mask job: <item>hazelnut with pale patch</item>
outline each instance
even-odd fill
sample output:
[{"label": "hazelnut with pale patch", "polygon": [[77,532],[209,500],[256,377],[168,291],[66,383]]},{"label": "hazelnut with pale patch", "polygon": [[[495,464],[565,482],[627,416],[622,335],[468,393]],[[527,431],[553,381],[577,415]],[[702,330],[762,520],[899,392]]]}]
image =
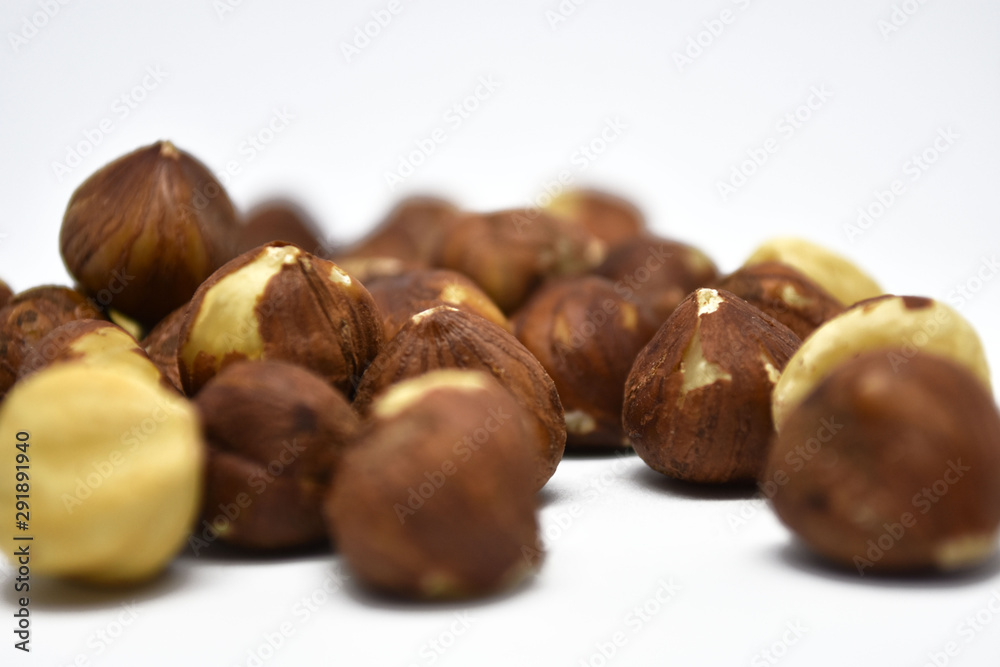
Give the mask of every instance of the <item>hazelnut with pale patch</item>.
[{"label": "hazelnut with pale patch", "polygon": [[773,429],[770,408],[771,392],[786,363],[801,341],[785,326],[728,291],[700,288],[683,301],[639,354],[626,381],[623,420],[626,433],[640,457],[657,472],[686,481],[718,483],[755,480],[762,471]]},{"label": "hazelnut with pale patch", "polygon": [[602,191],[587,189],[577,189],[568,191],[557,196],[544,208],[547,212],[582,226],[610,248],[617,244],[641,234],[646,230],[646,223],[642,212],[632,203],[620,197]]}]

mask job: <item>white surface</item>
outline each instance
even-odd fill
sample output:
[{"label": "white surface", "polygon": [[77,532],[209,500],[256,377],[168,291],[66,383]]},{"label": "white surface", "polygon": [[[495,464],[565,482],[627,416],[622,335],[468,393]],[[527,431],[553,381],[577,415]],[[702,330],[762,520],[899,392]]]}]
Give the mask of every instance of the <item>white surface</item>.
[{"label": "white surface", "polygon": [[[1000,280],[987,281],[963,304],[953,294],[1000,252],[1000,122],[1000,6],[990,0],[797,2],[790,0],[675,2],[587,0],[553,30],[546,16],[560,1],[490,3],[400,0],[401,12],[349,63],[339,47],[389,2],[244,1],[220,18],[213,0],[146,2],[71,0],[15,52],[9,40],[44,2],[7,0],[0,11],[0,274],[17,289],[68,280],[56,250],[59,224],[69,194],[93,169],[138,146],[168,137],[221,173],[235,163],[228,191],[242,209],[274,193],[297,196],[341,242],[359,236],[403,193],[431,190],[452,196],[465,207],[484,209],[530,204],[563,169],[577,183],[603,185],[632,197],[645,208],[655,229],[701,246],[728,271],[769,235],[795,232],[842,251],[874,274],[889,291],[949,298],[978,327],[994,365],[1000,357]],[[1000,654],[1000,566],[960,579],[899,581],[832,573],[803,560],[764,504],[734,494],[701,492],[661,480],[635,459],[567,459],[549,485],[542,514],[550,555],[534,584],[502,599],[457,606],[398,606],[368,598],[348,584],[317,593],[341,563],[324,555],[275,562],[185,555],[165,581],[148,589],[100,595],[37,584],[32,597],[34,653],[27,659],[12,649],[10,578],[2,583],[0,665],[244,665],[285,622],[292,632],[263,664],[412,665],[601,664],[599,644],[626,640],[607,664],[922,665],[955,641],[956,656],[938,655],[939,665],[995,665]],[[384,173],[439,127],[447,138],[395,193],[387,188]],[[904,188],[886,214],[852,243],[842,228],[898,178]],[[753,150],[777,147],[762,167],[725,202],[716,186]],[[60,181],[52,166],[106,118],[110,133]],[[679,70],[674,57],[725,9],[732,20],[691,64]],[[916,181],[910,161],[948,127],[958,138]],[[461,124],[448,110],[476,90],[483,76],[500,84]],[[626,126],[601,157],[586,161],[577,147],[598,137],[609,121]],[[266,128],[278,112],[293,117],[252,160],[246,138]],[[830,94],[793,133],[782,121],[820,88]],[[149,67],[161,76],[132,110],[119,99],[142,84]],[[883,36],[878,22],[891,20],[895,4],[917,10],[896,32]],[[757,652],[796,639],[776,664]],[[667,603],[655,603],[664,581],[680,587]],[[450,643],[452,628],[464,632],[441,654],[429,642]],[[641,620],[632,610],[647,603],[659,612]],[[976,632],[965,619],[978,613],[988,621]],[[323,601],[310,611],[299,603],[314,594]],[[745,526],[730,523],[739,511],[750,515]],[[96,632],[118,634],[108,645]],[[120,603],[135,600],[134,617]]]}]

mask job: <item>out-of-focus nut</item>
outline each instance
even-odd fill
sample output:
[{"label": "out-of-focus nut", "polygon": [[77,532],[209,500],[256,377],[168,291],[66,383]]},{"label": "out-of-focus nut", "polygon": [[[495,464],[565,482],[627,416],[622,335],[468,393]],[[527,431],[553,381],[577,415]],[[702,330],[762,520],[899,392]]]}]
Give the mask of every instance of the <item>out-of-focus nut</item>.
[{"label": "out-of-focus nut", "polygon": [[443,270],[413,270],[394,277],[379,279],[367,286],[381,313],[385,338],[390,339],[414,315],[429,308],[440,305],[447,305],[476,314],[502,327],[510,329],[507,318],[480,288],[469,278],[455,271]]},{"label": "out-of-focus nut", "polygon": [[818,383],[840,364],[867,351],[881,349],[884,363],[893,371],[905,365],[919,350],[946,357],[966,367],[983,382],[984,386],[990,387],[990,373],[981,341],[972,326],[955,310],[943,303],[924,297],[885,295],[877,298],[861,302],[817,328],[792,357],[774,390],[772,407],[775,426],[780,431],[789,412],[808,395]]},{"label": "out-of-focus nut", "polygon": [[293,244],[317,256],[325,258],[329,257],[330,249],[315,221],[297,204],[289,200],[277,199],[264,202],[256,206],[248,212],[237,229],[235,243],[236,253],[240,254],[272,241],[281,241]]},{"label": "out-of-focus nut", "polygon": [[625,385],[624,428],[637,453],[650,467],[666,475],[688,481],[717,483],[756,480],[765,465],[768,445],[774,432],[770,409],[771,392],[788,360],[801,341],[785,326],[729,292],[700,288],[681,303],[637,358]]},{"label": "out-of-focus nut", "polygon": [[789,415],[772,449],[763,482],[777,514],[809,547],[837,564],[855,568],[859,574],[938,568],[948,570],[979,564],[997,552],[1000,514],[1000,417],[991,395],[968,370],[942,357],[921,353],[895,371],[885,361],[885,355],[877,350],[839,364]]},{"label": "out-of-focus nut", "polygon": [[141,341],[142,346],[150,359],[177,390],[183,392],[183,386],[177,361],[180,330],[186,318],[188,304],[184,304],[161,320]]},{"label": "out-of-focus nut", "polygon": [[497,325],[476,315],[448,306],[438,306],[414,315],[385,346],[366,371],[358,384],[354,406],[363,415],[367,414],[375,397],[397,382],[441,368],[481,370],[491,374],[514,395],[516,402],[524,408],[530,431],[536,435],[535,472],[533,479],[538,489],[552,476],[565,450],[566,432],[562,406],[554,383],[537,359],[510,333]]},{"label": "out-of-focus nut", "polygon": [[331,534],[352,571],[365,584],[384,593],[411,598],[464,598],[493,594],[521,583],[541,562],[533,476],[535,468],[530,444],[536,435],[524,426],[522,409],[502,386],[486,373],[440,369],[395,385],[372,404],[372,415],[357,444],[345,453],[326,502]]},{"label": "out-of-focus nut", "polygon": [[716,287],[737,295],[776,319],[796,333],[803,340],[819,326],[844,310],[844,306],[831,294],[793,267],[775,262],[763,262],[743,267],[718,282]]},{"label": "out-of-focus nut", "polygon": [[352,378],[358,378],[380,349],[382,337],[381,323],[374,301],[364,287],[333,263],[316,257],[293,245],[274,242],[244,254],[223,266],[199,288],[192,299],[179,337],[178,365],[184,389],[193,396],[203,384],[225,366],[239,360],[283,360],[305,366],[345,393],[352,390]]},{"label": "out-of-focus nut", "polygon": [[567,447],[622,447],[630,444],[622,429],[622,409],[625,380],[638,353],[657,331],[659,322],[644,309],[621,296],[607,279],[595,276],[582,276],[557,281],[538,290],[512,320],[515,335],[538,360],[553,379],[565,412]]},{"label": "out-of-focus nut", "polygon": [[370,288],[377,280],[394,277],[413,271],[428,269],[425,264],[400,259],[392,257],[359,257],[335,255],[333,259],[343,270],[363,284],[366,288]]},{"label": "out-of-focus nut", "polygon": [[543,281],[549,277],[582,273],[599,264],[605,253],[604,244],[582,227],[537,209],[503,211],[489,214],[465,214],[448,236],[442,249],[440,265],[471,277],[505,313],[513,313]]},{"label": "out-of-focus nut", "polygon": [[436,262],[442,244],[457,223],[458,209],[452,204],[442,199],[426,196],[413,196],[405,199],[398,203],[370,234],[338,256],[338,258],[389,257],[420,265],[431,265]]},{"label": "out-of-focus nut", "polygon": [[682,243],[649,236],[639,236],[623,242],[611,249],[603,263],[593,272],[612,281],[618,293],[650,309],[660,322],[664,321],[684,298],[696,289],[711,286],[718,277],[718,271],[711,259],[698,249]]},{"label": "out-of-focus nut", "polygon": [[794,267],[826,290],[844,305],[849,306],[859,301],[875,297],[885,293],[876,281],[849,260],[824,247],[802,239],[789,237],[782,237],[769,240],[757,248],[746,261],[744,267],[764,262],[778,262]]},{"label": "out-of-focus nut", "polygon": [[258,361],[232,364],[210,380],[194,400],[201,416],[209,452],[206,486],[201,519],[225,542],[244,547],[263,549],[288,548],[308,545],[326,540],[326,529],[322,514],[322,500],[344,447],[356,437],[360,422],[345,398],[316,375],[291,363]]},{"label": "out-of-focus nut", "polygon": [[163,140],[116,159],[90,176],[72,195],[65,214],[60,235],[60,249],[67,268],[84,290],[105,306],[111,306],[149,327],[189,299],[201,282],[233,256],[236,225],[235,212],[223,188],[202,163]]},{"label": "out-of-focus nut", "polygon": [[592,234],[610,247],[641,234],[645,231],[646,225],[644,217],[640,210],[630,202],[612,194],[595,190],[580,189],[566,192],[554,198],[545,208],[549,213],[584,226]]},{"label": "out-of-focus nut", "polygon": [[7,283],[4,281],[0,280],[0,308],[6,305],[10,300],[13,297],[14,293]]},{"label": "out-of-focus nut", "polygon": [[[40,548],[31,550],[31,573],[103,583],[123,583],[144,580],[162,571],[187,539],[200,503],[204,454],[197,414],[185,399],[136,373],[124,373],[112,366],[101,368],[73,362],[51,366],[16,384],[0,408],[0,437],[12,447],[24,443],[24,450],[10,454],[10,463],[0,467],[0,507],[13,518],[18,484],[30,490],[30,533]],[[3,536],[4,554],[13,554],[22,542],[13,541],[10,530]],[[15,463],[31,466],[28,480],[18,478]]]}]

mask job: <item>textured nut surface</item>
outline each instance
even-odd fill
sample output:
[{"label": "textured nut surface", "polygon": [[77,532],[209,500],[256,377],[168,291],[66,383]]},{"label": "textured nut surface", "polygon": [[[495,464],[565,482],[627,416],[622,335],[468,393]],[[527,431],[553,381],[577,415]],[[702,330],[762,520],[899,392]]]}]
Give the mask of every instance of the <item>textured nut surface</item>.
[{"label": "textured nut surface", "polygon": [[514,586],[540,565],[534,472],[530,442],[534,436],[509,392],[486,373],[440,369],[395,385],[375,402],[357,445],[347,451],[337,472],[326,505],[332,536],[352,571],[366,585],[394,595],[421,598],[484,596]]},{"label": "textured nut surface", "polygon": [[718,282],[716,287],[733,293],[770,315],[792,330],[800,339],[804,339],[820,325],[843,311],[844,306],[823,288],[793,267],[776,262],[764,262],[743,267]]},{"label": "textured nut surface", "polygon": [[163,319],[142,339],[141,343],[148,356],[162,373],[178,391],[183,391],[183,384],[181,380],[177,357],[180,331],[186,318],[188,304],[184,304]]},{"label": "textured nut surface", "polygon": [[539,489],[554,473],[565,449],[566,431],[562,406],[555,385],[536,358],[509,332],[478,316],[447,306],[437,306],[413,316],[387,344],[365,373],[358,385],[354,403],[356,409],[363,415],[368,413],[372,400],[391,385],[436,369],[468,369],[488,372],[510,391],[529,416],[531,432],[537,434],[535,483]]},{"label": "textured nut surface", "polygon": [[610,248],[615,245],[643,233],[646,227],[644,216],[634,204],[620,197],[608,193],[595,190],[580,189],[566,192],[554,198],[545,208],[549,213],[581,225]]},{"label": "textured nut surface", "polygon": [[744,263],[745,266],[766,262],[778,262],[794,267],[826,290],[844,305],[849,306],[860,301],[884,294],[877,282],[852,262],[828,249],[803,239],[788,237],[773,238],[759,246]]},{"label": "textured nut surface", "polygon": [[755,480],[764,467],[769,441],[774,432],[770,410],[771,389],[800,341],[788,328],[729,292],[700,288],[681,303],[637,358],[626,382],[623,421],[626,432],[639,456],[655,470],[672,477],[695,482],[726,482]]},{"label": "textured nut surface", "polygon": [[[72,362],[49,367],[17,384],[0,407],[0,436],[8,443],[18,442],[17,432],[28,432],[31,479],[30,525],[35,544],[45,548],[32,549],[31,575],[49,575],[98,582],[121,583],[149,578],[162,570],[186,541],[200,503],[204,454],[197,414],[186,400],[156,383],[115,368],[92,367]],[[0,467],[0,506],[9,517],[14,517],[15,468],[12,464]],[[15,545],[8,530],[3,539],[5,553],[14,553]]]},{"label": "textured nut surface", "polygon": [[514,334],[539,361],[553,380],[564,408],[567,433],[567,447],[613,447],[630,446],[621,425],[624,385],[636,356],[656,332],[659,323],[650,313],[618,294],[610,280],[595,276],[583,276],[555,282],[539,289],[513,319]]},{"label": "textured nut surface", "polygon": [[968,321],[946,304],[922,297],[884,295],[858,304],[819,327],[803,344],[789,362],[774,391],[772,408],[775,426],[780,431],[787,415],[817,384],[840,364],[867,351],[883,349],[883,362],[892,370],[902,367],[920,350],[949,358],[966,367],[983,382],[986,387],[990,387],[990,373],[981,341]]},{"label": "textured nut surface", "polygon": [[234,254],[234,242],[237,229],[234,209],[221,185],[201,162],[167,142],[158,142],[121,157],[97,171],[74,191],[64,216],[60,237],[60,249],[66,266],[85,291],[150,327],[190,298],[200,283]]},{"label": "textured nut surface", "polygon": [[317,373],[342,392],[352,391],[352,378],[358,378],[380,349],[382,337],[381,322],[374,302],[365,288],[333,263],[313,256],[293,245],[275,242],[244,254],[224,266],[200,287],[192,299],[179,337],[178,364],[185,390],[192,395],[211,377],[227,364],[240,360],[282,360],[299,364]]},{"label": "textured nut surface", "polygon": [[940,357],[920,353],[895,372],[886,364],[882,352],[870,352],[840,365],[790,414],[771,451],[763,482],[778,517],[814,550],[839,564],[857,569],[859,574],[930,568],[952,569],[980,563],[996,552],[1000,518],[1000,416],[990,394],[966,369]]},{"label": "textured nut surface", "polygon": [[718,274],[717,268],[710,258],[698,249],[688,245],[652,236],[640,236],[626,240],[610,250],[603,263],[593,272],[614,282],[619,294],[636,301],[652,311],[660,322],[664,321],[684,298],[696,289],[709,286],[716,281]]},{"label": "textured nut surface", "polygon": [[469,278],[456,272],[447,270],[413,270],[397,276],[378,279],[368,287],[382,317],[385,338],[390,339],[414,315],[429,308],[440,305],[448,305],[480,316],[506,329],[510,326],[506,317],[481,289]]},{"label": "textured nut surface", "polygon": [[431,265],[436,262],[442,243],[457,223],[458,211],[454,205],[440,198],[425,196],[413,196],[400,201],[371,233],[355,245],[347,249],[346,255],[353,258],[372,257],[394,258],[418,265]]},{"label": "textured nut surface", "polygon": [[[288,363],[259,361],[231,364],[207,383],[194,400],[202,419],[209,454],[202,517],[226,542],[244,547],[268,549],[304,546],[326,539],[321,507],[333,471],[344,449],[357,435],[359,420],[344,397],[315,374]],[[233,517],[225,508],[239,507],[238,516]]]},{"label": "textured nut surface", "polygon": [[458,271],[472,278],[505,313],[512,313],[525,301],[532,291],[548,277],[581,273],[597,265],[604,258],[605,245],[582,227],[538,210],[509,210],[487,214],[464,214],[443,244],[440,266]]}]

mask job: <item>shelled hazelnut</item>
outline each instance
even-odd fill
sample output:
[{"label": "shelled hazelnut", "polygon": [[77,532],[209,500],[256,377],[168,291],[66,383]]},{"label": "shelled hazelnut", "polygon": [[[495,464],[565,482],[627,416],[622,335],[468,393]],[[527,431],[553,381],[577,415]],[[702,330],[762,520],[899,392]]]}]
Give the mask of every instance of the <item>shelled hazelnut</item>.
[{"label": "shelled hazelnut", "polygon": [[607,257],[593,272],[612,281],[620,294],[641,304],[652,312],[660,322],[664,321],[684,298],[696,289],[710,286],[718,279],[718,270],[710,258],[698,249],[682,243],[652,236],[638,236],[624,241],[609,250]]},{"label": "shelled hazelnut", "polygon": [[622,429],[622,412],[625,381],[637,355],[657,331],[659,323],[650,313],[620,295],[609,280],[596,276],[581,276],[554,282],[539,289],[517,313],[512,320],[514,334],[539,361],[553,379],[565,412],[567,447],[622,447],[630,444]]},{"label": "shelled hazelnut", "polygon": [[382,326],[375,304],[367,290],[332,262],[315,257],[298,247],[280,242],[274,242],[243,254],[222,267],[199,287],[191,301],[178,340],[178,365],[184,390],[193,396],[203,384],[225,366],[239,360],[281,360],[299,364],[318,374],[333,386],[345,393],[352,391],[352,379],[359,376],[378,352],[382,339]]},{"label": "shelled hazelnut", "polygon": [[177,357],[180,331],[186,317],[188,304],[184,304],[169,314],[152,328],[146,336],[142,339],[141,344],[146,353],[164,376],[177,390],[183,392],[183,384],[181,380]]},{"label": "shelled hazelnut", "polygon": [[480,288],[469,278],[456,272],[442,269],[436,270],[421,270],[417,269],[395,276],[375,280],[368,288],[377,305],[382,318],[385,337],[389,340],[414,315],[434,306],[447,305],[476,314],[504,328],[509,329],[507,318]]},{"label": "shelled hazelnut", "polygon": [[492,375],[513,394],[517,403],[524,408],[529,432],[533,434],[535,471],[532,478],[537,488],[541,488],[555,471],[565,449],[566,431],[562,407],[555,385],[537,359],[508,331],[476,315],[448,306],[438,306],[414,315],[384,347],[359,380],[353,406],[363,415],[368,414],[377,395],[404,379],[415,377],[437,369],[467,369],[484,371]]},{"label": "shelled hazelnut", "polygon": [[774,389],[772,410],[775,427],[780,431],[789,412],[810,393],[817,384],[840,364],[864,352],[881,349],[883,362],[893,371],[905,365],[919,351],[937,354],[949,358],[970,370],[988,388],[990,384],[990,372],[982,344],[972,325],[952,308],[943,303],[924,297],[886,295],[860,302],[817,328],[792,357]]},{"label": "shelled hazelnut", "polygon": [[464,214],[444,242],[440,257],[440,266],[460,272],[473,279],[505,313],[513,313],[544,280],[550,277],[583,273],[600,263],[605,253],[605,245],[582,227],[536,209],[525,209],[483,214]]},{"label": "shelled hazelnut", "polygon": [[845,309],[841,302],[795,268],[776,262],[762,262],[742,267],[719,281],[716,287],[730,292],[754,305],[792,330],[799,338],[803,340],[819,326]]},{"label": "shelled hazelnut", "polygon": [[763,481],[778,517],[813,550],[841,566],[855,568],[860,575],[936,568],[947,570],[977,565],[996,553],[1000,526],[1000,415],[988,390],[966,368],[944,358],[921,352],[894,371],[886,362],[884,352],[874,351],[846,361],[829,373],[790,413],[772,449]]},{"label": "shelled hazelnut", "polygon": [[627,200],[609,193],[591,189],[576,189],[558,195],[545,208],[546,212],[581,225],[610,248],[624,241],[644,233],[646,229],[645,219],[641,211],[633,204]]},{"label": "shelled hazelnut", "polygon": [[333,472],[345,448],[356,437],[360,422],[344,396],[307,369],[281,362],[258,361],[233,363],[211,379],[195,397],[209,451],[202,518],[226,543],[260,550],[305,546],[323,541],[327,536],[321,508]]},{"label": "shelled hazelnut", "polygon": [[437,260],[441,246],[456,225],[459,211],[453,204],[440,198],[427,196],[413,196],[400,201],[376,227],[373,231],[356,244],[337,254],[337,261],[349,258],[377,257],[394,258],[410,263],[423,266],[433,265]]},{"label": "shelled hazelnut", "polygon": [[121,157],[98,170],[79,186],[69,201],[60,232],[60,248],[66,267],[86,292],[149,327],[188,300],[202,281],[235,255],[236,215],[224,189],[203,164],[169,142],[161,141]]},{"label": "shelled hazelnut", "polygon": [[4,281],[0,279],[0,308],[6,305],[10,300],[13,297],[14,293],[8,284]]},{"label": "shelled hazelnut", "polygon": [[769,442],[774,432],[770,409],[772,389],[800,341],[789,328],[732,294],[721,290],[699,289],[683,301],[639,354],[626,381],[623,417],[624,429],[639,456],[656,471],[685,481],[718,483],[756,480],[764,468]]},{"label": "shelled hazelnut", "polygon": [[252,208],[237,227],[235,243],[235,254],[240,254],[272,241],[281,241],[295,245],[319,257],[327,258],[332,250],[323,237],[319,226],[300,205],[284,198],[264,201]]},{"label": "shelled hazelnut", "polygon": [[535,465],[528,445],[535,436],[511,394],[486,373],[472,371],[438,370],[396,384],[371,405],[371,420],[365,424],[357,444],[346,451],[325,504],[331,535],[353,573],[366,585],[387,594],[412,598],[468,598],[493,594],[517,585],[540,567],[534,474]]}]

